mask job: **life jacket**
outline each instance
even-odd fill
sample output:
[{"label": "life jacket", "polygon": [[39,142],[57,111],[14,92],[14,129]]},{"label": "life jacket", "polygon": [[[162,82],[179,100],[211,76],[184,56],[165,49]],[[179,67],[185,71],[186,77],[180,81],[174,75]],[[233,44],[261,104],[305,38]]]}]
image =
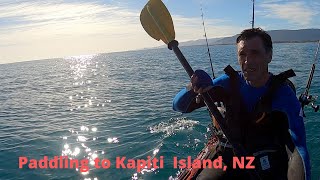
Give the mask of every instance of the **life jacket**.
[{"label": "life jacket", "polygon": [[[271,76],[271,82],[265,94],[260,99],[252,112],[248,112],[244,104],[240,93],[239,80],[239,74],[230,65],[225,68],[226,73],[230,78],[230,86],[231,92],[224,94],[223,103],[226,109],[225,118],[228,129],[230,129],[230,139],[235,143],[242,144],[248,154],[255,157],[254,163],[255,169],[259,174],[262,179],[287,179],[289,155],[288,154],[288,150],[293,152],[294,146],[288,130],[289,126],[287,116],[282,112],[272,110],[272,104],[273,96],[281,85],[288,84],[295,91],[294,85],[287,79],[296,75],[295,74],[292,69],[279,74]],[[228,157],[227,164],[231,169],[234,162],[229,158],[236,155],[230,156],[230,152],[226,151],[227,155],[222,152],[222,156]]]}]

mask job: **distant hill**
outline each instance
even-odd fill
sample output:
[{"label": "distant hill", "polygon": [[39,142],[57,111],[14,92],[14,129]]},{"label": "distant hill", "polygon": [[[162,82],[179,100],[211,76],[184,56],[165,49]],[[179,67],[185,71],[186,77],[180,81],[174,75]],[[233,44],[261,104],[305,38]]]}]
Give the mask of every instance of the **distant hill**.
[{"label": "distant hill", "polygon": [[[187,46],[202,45],[206,45],[206,40],[204,39],[199,39],[197,40],[193,40],[179,43],[179,46]],[[211,38],[209,39],[208,40],[208,44],[214,44],[218,41],[224,38]]]},{"label": "distant hill", "polygon": [[[268,32],[272,38],[273,42],[276,43],[298,42],[312,42],[320,40],[320,29],[301,29],[299,30],[272,30],[268,31]],[[214,45],[231,44],[235,44],[238,34],[230,37],[218,38],[212,38],[208,39],[209,45]],[[205,39],[200,39],[198,40],[182,42],[179,44],[183,46],[200,45],[206,45]]]}]

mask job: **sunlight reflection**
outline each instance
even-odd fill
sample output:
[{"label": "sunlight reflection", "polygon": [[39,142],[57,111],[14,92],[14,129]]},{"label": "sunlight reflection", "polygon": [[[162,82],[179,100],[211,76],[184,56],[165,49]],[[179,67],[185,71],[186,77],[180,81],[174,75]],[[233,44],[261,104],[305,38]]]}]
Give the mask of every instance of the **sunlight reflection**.
[{"label": "sunlight reflection", "polygon": [[[75,111],[74,113],[80,112],[86,109],[101,107],[105,107],[105,102],[111,102],[110,100],[106,101],[100,100],[100,96],[97,96],[95,88],[99,84],[95,84],[94,77],[92,80],[92,75],[96,75],[100,74],[101,66],[98,61],[95,61],[92,59],[98,55],[86,55],[82,56],[74,56],[65,58],[65,60],[70,61],[71,77],[73,81],[72,84],[74,86],[74,90],[73,94],[69,94],[67,97],[70,105],[68,109],[70,112]],[[96,93],[91,95],[91,92]],[[86,129],[81,131],[87,131]]]},{"label": "sunlight reflection", "polygon": [[89,131],[89,128],[85,126],[81,126],[80,130],[81,128],[81,131]]},{"label": "sunlight reflection", "polygon": [[92,159],[95,159],[99,156],[96,154],[92,154],[91,158],[92,156]]},{"label": "sunlight reflection", "polygon": [[67,144],[65,144],[64,147],[64,149],[69,149],[69,145]]},{"label": "sunlight reflection", "polygon": [[[80,172],[78,168],[76,171],[80,174],[85,176],[88,178],[90,176],[87,176],[90,173],[92,177],[92,174],[91,169],[95,169],[95,164],[94,159],[98,158],[101,154],[102,155],[106,153],[102,150],[94,149],[96,147],[95,143],[93,144],[91,143],[98,139],[99,138],[95,136],[98,132],[98,128],[93,126],[87,126],[83,125],[79,127],[80,131],[79,132],[75,130],[71,129],[67,130],[72,134],[61,136],[63,140],[62,156],[66,156],[70,159],[76,158],[79,159],[88,159],[88,163],[89,169],[87,172]],[[115,141],[117,139],[111,138]],[[90,178],[93,179],[93,177]],[[67,138],[64,137],[69,137]]]},{"label": "sunlight reflection", "polygon": [[81,143],[81,145],[82,147],[87,148],[87,146],[83,143]]},{"label": "sunlight reflection", "polygon": [[153,151],[153,155],[155,155],[159,152],[159,148],[158,148]]},{"label": "sunlight reflection", "polygon": [[109,138],[106,140],[110,143],[118,143],[120,141],[115,137],[113,138]]},{"label": "sunlight reflection", "polygon": [[77,141],[82,142],[84,142],[88,140],[89,139],[83,136],[78,136]]},{"label": "sunlight reflection", "polygon": [[96,177],[92,179],[90,178],[86,178],[83,180],[98,180],[98,178]]},{"label": "sunlight reflection", "polygon": [[[90,111],[95,108],[104,107],[106,102],[111,102],[111,100],[106,100],[101,98],[97,91],[96,86],[99,86],[96,82],[96,75],[100,76],[101,74],[100,70],[104,65],[92,59],[97,55],[91,55],[87,56],[76,56],[64,58],[70,62],[70,77],[72,89],[66,97],[67,102],[69,106],[68,108],[70,114],[78,115],[84,111]],[[104,151],[96,149],[98,141],[101,140],[97,137],[98,133],[98,127],[93,127],[85,123],[86,124],[81,125],[76,128],[70,129],[71,135],[65,135],[66,138],[62,138],[64,142],[63,143],[62,154],[71,157],[84,158],[89,160],[89,166],[93,166],[88,169],[94,169],[94,159],[101,155],[106,153]],[[119,141],[117,137],[112,137],[106,142],[113,143],[118,143]],[[90,171],[90,175],[82,178],[82,179],[93,180],[91,179],[97,180],[98,178],[94,177]],[[78,174],[85,175],[89,174],[89,171],[83,173],[78,170]],[[100,138],[105,142],[106,138]]]},{"label": "sunlight reflection", "polygon": [[[85,171],[87,172],[81,172],[82,175],[88,175],[89,173],[89,171]],[[89,179],[91,179],[90,177]]]},{"label": "sunlight reflection", "polygon": [[90,162],[90,165],[94,166],[95,164],[95,163],[92,159]]},{"label": "sunlight reflection", "polygon": [[72,155],[75,156],[77,156],[80,152],[80,148],[76,147]]}]

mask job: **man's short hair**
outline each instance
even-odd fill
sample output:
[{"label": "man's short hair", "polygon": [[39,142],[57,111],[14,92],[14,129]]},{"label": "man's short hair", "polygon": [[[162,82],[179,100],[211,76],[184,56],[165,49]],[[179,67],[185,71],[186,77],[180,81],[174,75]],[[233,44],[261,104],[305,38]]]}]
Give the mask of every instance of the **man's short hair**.
[{"label": "man's short hair", "polygon": [[260,28],[250,28],[252,29],[247,29],[243,30],[239,36],[237,38],[236,43],[238,43],[242,40],[248,40],[256,36],[261,38],[263,42],[265,50],[268,52],[272,52],[273,48],[272,41],[271,37],[267,32]]}]

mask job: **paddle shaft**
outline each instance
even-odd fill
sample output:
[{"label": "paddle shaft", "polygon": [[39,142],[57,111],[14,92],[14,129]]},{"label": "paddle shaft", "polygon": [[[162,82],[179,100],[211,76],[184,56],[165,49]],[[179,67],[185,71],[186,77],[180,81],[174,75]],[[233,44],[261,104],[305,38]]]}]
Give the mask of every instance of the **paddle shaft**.
[{"label": "paddle shaft", "polygon": [[191,78],[191,77],[194,73],[193,69],[192,68],[180,50],[178,46],[178,41],[174,40],[169,43],[168,44],[168,49],[173,50],[176,55],[178,58],[180,62],[188,74],[190,78]]},{"label": "paddle shaft", "polygon": [[[209,94],[207,93],[203,93],[201,94],[204,100],[204,101],[208,108],[210,112],[211,113],[212,113],[218,122],[219,125],[229,141],[229,136],[228,136],[229,134],[226,128],[226,125],[224,121],[222,116],[215,105],[212,101]],[[192,68],[180,50],[178,46],[178,43],[175,39],[168,44],[168,48],[171,50],[173,50],[180,62],[188,74],[190,78],[194,73],[193,69]],[[242,155],[244,155],[243,153]]]},{"label": "paddle shaft", "polygon": [[[224,134],[232,146],[237,156],[244,157],[248,155],[245,150],[241,144],[233,143],[231,139],[229,138],[231,137],[229,132],[226,126],[224,119],[211,98],[208,92],[201,94],[207,107],[208,107],[209,111],[215,118]],[[184,56],[181,52],[178,46],[178,43],[175,39],[168,44],[168,49],[173,50],[182,65],[187,72],[190,78],[193,74],[194,74],[194,72],[190,65],[187,61]],[[254,179],[260,179],[260,177],[257,172],[254,169],[250,174],[253,180]]]}]

